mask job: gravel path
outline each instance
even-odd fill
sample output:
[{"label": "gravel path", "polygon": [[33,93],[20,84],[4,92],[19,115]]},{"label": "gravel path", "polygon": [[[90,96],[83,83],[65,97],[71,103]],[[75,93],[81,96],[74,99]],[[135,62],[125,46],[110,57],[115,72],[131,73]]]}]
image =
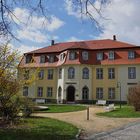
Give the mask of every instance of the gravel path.
[{"label": "gravel path", "polygon": [[90,112],[90,118],[91,119],[87,120],[87,112],[86,110],[82,111],[73,112],[63,113],[37,113],[33,115],[37,116],[48,117],[53,118],[67,122],[71,123],[78,127],[78,128],[83,129],[86,135],[86,136],[90,136],[96,133],[107,131],[109,131],[115,128],[122,127],[122,126],[127,124],[131,122],[140,121],[140,118],[112,118],[96,116],[96,113],[105,111],[104,110],[103,107],[92,106],[89,108]]}]

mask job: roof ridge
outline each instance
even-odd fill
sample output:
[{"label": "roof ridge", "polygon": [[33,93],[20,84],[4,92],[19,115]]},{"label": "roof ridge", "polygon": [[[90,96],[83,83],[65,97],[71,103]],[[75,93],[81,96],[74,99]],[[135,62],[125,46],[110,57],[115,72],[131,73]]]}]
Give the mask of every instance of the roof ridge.
[{"label": "roof ridge", "polygon": [[130,44],[129,43],[116,40],[108,39],[104,39],[100,40],[91,40],[79,41],[67,42],[63,42],[55,43],[54,45],[50,45],[42,48],[37,49],[33,51],[31,51],[27,53],[24,54],[39,53],[50,53],[61,52],[65,50],[72,49],[88,49],[92,50],[103,49],[111,49],[124,48],[137,47],[136,45]]}]

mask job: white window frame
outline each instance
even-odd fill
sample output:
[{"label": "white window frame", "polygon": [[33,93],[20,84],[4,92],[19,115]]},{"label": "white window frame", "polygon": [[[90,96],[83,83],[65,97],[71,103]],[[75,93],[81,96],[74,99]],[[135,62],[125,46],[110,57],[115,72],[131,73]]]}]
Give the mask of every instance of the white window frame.
[{"label": "white window frame", "polygon": [[38,74],[38,77],[41,81],[44,77],[44,70],[40,70]]},{"label": "white window frame", "polygon": [[38,87],[38,91],[37,96],[39,97],[43,97],[43,87]]},{"label": "white window frame", "polygon": [[89,70],[86,66],[84,69],[83,67],[83,74],[82,78],[85,79],[89,79]]},{"label": "white window frame", "polygon": [[72,67],[71,66],[68,70],[68,79],[74,79],[75,77],[75,69]]},{"label": "white window frame", "polygon": [[115,68],[108,68],[108,79],[115,79]]},{"label": "white window frame", "polygon": [[48,69],[48,80],[49,80],[53,79],[53,75],[54,71],[53,69]]},{"label": "white window frame", "polygon": [[109,51],[108,56],[109,61],[110,60],[114,60],[115,58],[115,52],[113,51]]},{"label": "white window frame", "polygon": [[103,52],[98,52],[96,55],[96,59],[99,60],[103,60]]},{"label": "white window frame", "polygon": [[128,79],[136,79],[136,67],[128,67]]},{"label": "white window frame", "polygon": [[41,55],[40,58],[40,63],[45,63],[46,61],[46,56],[45,55]]},{"label": "white window frame", "polygon": [[74,51],[70,51],[69,54],[69,60],[75,60],[76,58],[76,52]]},{"label": "white window frame", "polygon": [[83,51],[82,54],[82,59],[86,61],[89,59],[89,55],[88,51]]},{"label": "white window frame", "polygon": [[135,57],[135,51],[131,50],[129,51],[128,52],[128,59],[134,59]]},{"label": "white window frame", "polygon": [[52,97],[53,93],[53,87],[47,87],[47,97]]},{"label": "white window frame", "polygon": [[59,57],[60,61],[63,61],[65,56],[65,54],[63,52],[62,55],[61,53]]},{"label": "white window frame", "polygon": [[103,68],[96,68],[96,79],[103,79]]},{"label": "white window frame", "polygon": [[108,99],[115,99],[115,88],[111,87],[112,88],[108,88]]},{"label": "white window frame", "polygon": [[99,87],[97,88],[96,89],[96,99],[103,99],[103,88]]},{"label": "white window frame", "polygon": [[49,63],[53,63],[55,59],[55,56],[53,55],[49,55],[48,57],[48,61]]}]

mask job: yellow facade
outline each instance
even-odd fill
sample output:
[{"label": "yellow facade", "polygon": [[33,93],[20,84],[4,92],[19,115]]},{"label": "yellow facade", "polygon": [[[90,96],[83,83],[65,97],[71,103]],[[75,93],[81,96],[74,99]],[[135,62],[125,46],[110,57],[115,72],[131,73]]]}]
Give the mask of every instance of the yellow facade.
[{"label": "yellow facade", "polygon": [[[93,89],[93,100],[96,100],[96,88],[103,88],[103,99],[105,100],[109,100],[108,97],[108,88],[115,88],[115,97],[114,101],[115,100],[119,99],[119,95],[118,91],[119,92],[117,87],[118,77],[118,66],[114,65],[94,65],[93,68],[93,75],[92,79],[93,77],[93,83],[92,81],[93,85],[92,87]],[[114,68],[115,70],[115,79],[108,79],[108,68]],[[103,79],[96,79],[96,69],[98,68],[102,68],[103,70]],[[113,100],[112,98],[111,100]]]},{"label": "yellow facade", "polygon": [[[23,80],[24,78],[24,71],[28,68],[19,68],[18,75],[20,80],[23,81],[24,86],[28,86],[29,88],[29,95],[28,97],[36,99],[38,99],[57,100],[58,98],[58,89],[60,86],[62,90],[62,94],[61,99],[66,101],[67,97],[67,90],[69,86],[73,86],[75,89],[75,100],[79,101],[82,100],[82,91],[83,87],[88,87],[89,93],[89,99],[87,100],[100,100],[96,98],[96,89],[99,88],[103,88],[103,99],[109,101],[120,101],[120,87],[117,87],[117,83],[119,82],[121,83],[121,87],[122,101],[127,101],[128,88],[131,87],[131,84],[138,82],[140,78],[140,70],[139,72],[140,66],[138,65],[91,65],[87,65],[83,64],[85,65],[65,65],[61,67],[62,71],[62,79],[58,79],[58,72],[59,68],[55,67],[55,68],[44,68],[46,67],[38,68],[29,68],[30,74],[30,80]],[[137,74],[136,79],[128,79],[128,67],[137,67],[136,76]],[[73,79],[68,79],[68,71],[69,67],[73,67],[75,70],[75,78]],[[89,79],[83,79],[82,76],[82,71],[86,66],[89,70]],[[109,79],[108,76],[108,69],[110,68],[114,68],[115,70],[115,78],[113,79]],[[108,96],[108,89],[110,88],[114,88],[115,90],[115,98],[113,99],[109,99]],[[97,75],[96,70],[98,68],[102,68],[103,70],[103,79],[97,79],[96,76]],[[53,89],[52,96],[48,97],[47,94],[47,87],[52,87]],[[44,72],[44,78],[39,80],[38,76],[38,72],[41,70],[45,71]],[[53,79],[48,79],[48,70],[50,69],[54,70],[53,71]],[[38,96],[38,87],[43,87],[43,96],[41,97]],[[23,89],[22,87],[21,93],[23,93]]]},{"label": "yellow facade", "polygon": [[[23,82],[23,87],[26,86],[29,87],[29,93],[33,94],[29,96],[32,98],[43,98],[52,99],[56,99],[56,95],[57,91],[56,92],[57,82],[57,69],[55,68],[28,68],[29,72],[29,78],[28,80],[24,80],[22,79],[24,79],[24,74],[27,69],[23,68],[25,69],[19,69],[18,71],[19,79],[24,81]],[[47,97],[47,87],[52,87],[53,89],[52,95],[51,97]],[[52,69],[53,71],[53,79],[48,79],[48,69]],[[43,95],[42,97],[38,97],[38,87],[43,87]],[[44,75],[43,79],[39,79],[38,76],[38,74],[40,70],[44,70]],[[21,90],[21,93],[23,93],[23,88]]]}]

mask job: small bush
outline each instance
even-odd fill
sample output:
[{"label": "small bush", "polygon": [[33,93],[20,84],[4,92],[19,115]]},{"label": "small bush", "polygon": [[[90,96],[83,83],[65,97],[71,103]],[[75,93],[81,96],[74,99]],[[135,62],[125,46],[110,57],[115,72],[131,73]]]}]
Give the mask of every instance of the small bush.
[{"label": "small bush", "polygon": [[136,111],[140,111],[140,83],[138,86],[132,87],[131,88],[129,91],[128,98],[128,102],[129,104],[134,106],[135,110]]}]

